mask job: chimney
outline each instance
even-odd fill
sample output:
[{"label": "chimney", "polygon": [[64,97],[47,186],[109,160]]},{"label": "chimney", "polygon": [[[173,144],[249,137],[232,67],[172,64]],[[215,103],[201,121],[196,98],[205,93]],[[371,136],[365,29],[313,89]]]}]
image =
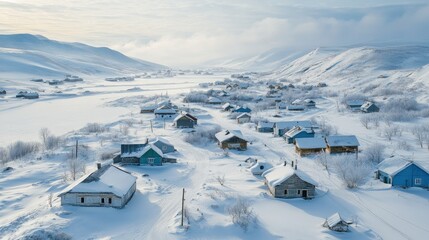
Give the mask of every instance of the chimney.
[{"label": "chimney", "polygon": [[97,169],[100,169],[101,167],[101,163],[99,162],[97,162]]},{"label": "chimney", "polygon": [[287,161],[284,161],[283,167],[284,166],[288,165],[287,164]]},{"label": "chimney", "polygon": [[294,161],[292,161],[291,163],[292,169],[294,166]]},{"label": "chimney", "polygon": [[297,170],[297,164],[295,164],[295,170]]}]

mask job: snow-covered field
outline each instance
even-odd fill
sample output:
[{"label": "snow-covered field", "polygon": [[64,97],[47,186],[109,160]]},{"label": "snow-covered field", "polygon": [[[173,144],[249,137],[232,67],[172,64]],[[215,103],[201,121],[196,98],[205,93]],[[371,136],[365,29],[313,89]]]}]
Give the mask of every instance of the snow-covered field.
[{"label": "snow-covered field", "polygon": [[[42,230],[64,233],[76,239],[418,239],[424,239],[429,233],[429,191],[421,189],[397,189],[373,179],[372,174],[368,175],[364,184],[355,189],[347,189],[335,173],[326,171],[313,157],[298,157],[291,145],[269,133],[258,133],[247,124],[239,125],[217,107],[197,103],[183,104],[183,95],[193,89],[198,90],[198,83],[220,81],[227,75],[220,74],[207,76],[187,74],[171,78],[141,79],[131,82],[112,83],[93,79],[81,84],[62,85],[56,88],[44,84],[40,100],[17,99],[10,95],[0,100],[1,147],[19,140],[39,140],[39,129],[47,126],[54,134],[67,136],[66,146],[53,151],[41,151],[36,154],[6,164],[2,169],[9,165],[14,170],[0,173],[0,239],[15,239]],[[60,200],[55,196],[70,183],[64,180],[67,159],[75,139],[87,147],[85,161],[88,171],[94,170],[102,152],[119,152],[121,142],[139,143],[152,136],[160,136],[170,141],[178,151],[178,163],[159,167],[139,166],[123,166],[137,177],[137,191],[129,203],[122,209],[86,207],[60,206]],[[322,96],[317,101],[317,108],[299,113],[285,113],[282,118],[270,117],[275,110],[259,111],[256,115],[273,120],[304,120],[312,117],[323,118],[337,129],[339,134],[356,134],[361,144],[362,152],[373,143],[385,143],[387,154],[402,154],[420,159],[425,166],[429,166],[427,149],[422,149],[414,144],[413,136],[406,132],[389,142],[377,132],[375,128],[366,129],[359,121],[361,114],[345,111],[337,112],[336,97]],[[184,140],[185,131],[173,128],[170,122],[155,121],[152,114],[140,114],[140,107],[147,98],[162,94],[181,107],[186,107],[198,118],[199,128],[218,125],[225,129],[239,129],[251,143],[246,151],[230,151],[227,156],[214,142],[203,141],[192,145]],[[250,173],[244,160],[249,156],[275,165],[298,159],[300,169],[312,176],[318,183],[316,198],[310,200],[296,199],[288,200],[272,198],[261,178]],[[228,210],[239,198],[247,200],[254,213],[255,219],[245,231],[232,223]],[[322,227],[323,220],[338,211],[344,219],[354,221],[349,232],[335,233]],[[80,129],[90,122],[103,123],[111,129],[101,133],[87,133]],[[179,227],[182,188],[185,188],[185,203],[187,214],[184,228]],[[413,145],[410,150],[396,149],[400,141],[406,141]],[[129,126],[129,132],[125,135],[119,128],[126,122]],[[5,83],[5,88],[12,93],[20,89]],[[254,92],[263,94],[267,86],[261,85]],[[222,186],[217,179],[223,175],[226,180]],[[48,198],[53,193],[53,202],[50,208]],[[404,128],[418,123],[403,123]],[[150,128],[150,120],[154,123],[153,134]],[[41,88],[35,83],[31,83],[31,88]]]}]

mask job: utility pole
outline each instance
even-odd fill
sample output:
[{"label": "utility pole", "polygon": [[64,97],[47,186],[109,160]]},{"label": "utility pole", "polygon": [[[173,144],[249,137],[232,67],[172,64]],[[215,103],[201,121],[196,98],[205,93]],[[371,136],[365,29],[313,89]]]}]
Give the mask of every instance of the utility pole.
[{"label": "utility pole", "polygon": [[79,158],[78,157],[78,141],[76,138],[75,152],[75,159]]},{"label": "utility pole", "polygon": [[152,120],[150,120],[151,133],[152,132],[153,134],[153,129]]},{"label": "utility pole", "polygon": [[184,214],[184,202],[185,198],[184,197],[185,193],[185,189],[183,187],[182,194],[182,205],[181,214],[182,212],[181,217],[181,226],[183,226]]}]

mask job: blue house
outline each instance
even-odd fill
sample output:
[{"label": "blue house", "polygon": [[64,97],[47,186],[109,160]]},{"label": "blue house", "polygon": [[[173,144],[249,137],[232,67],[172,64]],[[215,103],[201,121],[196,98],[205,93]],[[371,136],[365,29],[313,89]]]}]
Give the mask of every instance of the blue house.
[{"label": "blue house", "polygon": [[387,159],[382,162],[377,166],[376,177],[381,181],[388,184],[395,186],[407,188],[408,187],[418,187],[429,188],[429,171],[424,168],[417,163],[409,160],[404,159],[404,157],[393,157]]},{"label": "blue house", "polygon": [[240,113],[250,113],[251,111],[251,109],[247,107],[237,106],[233,111],[233,112]]},{"label": "blue house", "polygon": [[295,142],[295,139],[300,138],[314,138],[315,132],[310,128],[303,128],[299,126],[295,126],[287,132],[283,136],[287,143],[292,144]]},{"label": "blue house", "polygon": [[170,144],[165,140],[157,138],[153,141],[140,144],[121,144],[121,154],[113,159],[114,163],[128,164],[137,165],[152,165],[159,166],[167,162],[174,163],[178,161],[172,156],[167,153],[175,152],[174,146]]}]

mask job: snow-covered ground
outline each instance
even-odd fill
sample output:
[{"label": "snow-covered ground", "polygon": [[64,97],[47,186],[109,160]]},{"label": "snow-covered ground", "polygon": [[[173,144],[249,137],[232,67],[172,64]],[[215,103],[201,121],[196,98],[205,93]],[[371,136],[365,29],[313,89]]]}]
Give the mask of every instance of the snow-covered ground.
[{"label": "snow-covered ground", "polygon": [[[139,166],[123,166],[137,178],[137,191],[129,203],[122,209],[62,206],[57,195],[71,182],[64,181],[65,162],[74,142],[66,142],[67,146],[54,151],[43,152],[5,164],[14,168],[10,172],[0,172],[0,235],[2,239],[15,239],[38,230],[63,232],[77,239],[347,239],[424,239],[429,233],[427,217],[429,213],[429,191],[421,189],[394,189],[368,176],[365,184],[352,190],[346,188],[335,173],[328,172],[311,157],[297,157],[292,146],[268,133],[258,133],[247,124],[239,125],[217,107],[200,104],[183,104],[181,95],[198,88],[198,83],[222,80],[226,75],[212,75],[206,76],[185,74],[171,78],[149,79],[115,83],[93,80],[84,83],[58,86],[63,94],[54,94],[56,88],[43,85],[45,91],[38,100],[24,100],[8,95],[0,103],[0,124],[2,131],[0,142],[2,146],[17,140],[37,140],[40,127],[48,127],[53,133],[64,135],[73,140],[77,139],[88,148],[87,171],[95,169],[101,152],[119,151],[121,142],[143,142],[146,137],[160,136],[170,141],[178,151],[178,163],[159,167]],[[152,114],[139,114],[140,106],[146,98],[160,94],[169,96],[174,103],[191,109],[190,113],[198,117],[199,128],[218,125],[224,129],[241,130],[244,136],[252,142],[246,151],[230,151],[228,156],[213,142],[203,142],[192,145],[184,140],[185,131],[173,128],[170,122],[155,121]],[[298,113],[287,113],[282,119],[270,117],[275,110],[262,111],[257,114],[273,120],[303,120],[313,117],[324,118],[342,134],[356,134],[361,144],[362,151],[373,143],[381,142],[387,145],[386,153],[400,153],[420,159],[428,167],[427,150],[414,146],[409,150],[397,150],[398,137],[388,143],[374,128],[365,129],[359,121],[360,113],[338,112],[336,106],[336,98],[324,97],[317,100],[318,108]],[[298,159],[300,169],[312,176],[318,183],[316,198],[311,200],[295,199],[290,200],[274,199],[269,193],[261,177],[254,176],[250,173],[244,160],[250,156],[275,165]],[[256,218],[246,232],[233,224],[227,210],[239,198],[248,200]],[[350,232],[334,233],[322,227],[324,219],[338,211],[345,220],[355,220]],[[88,122],[104,123],[112,129],[102,133],[86,133],[80,130]],[[185,204],[188,215],[184,228],[179,227],[182,188],[185,188]],[[120,124],[132,122],[128,135],[122,134],[118,129]],[[414,137],[405,131],[400,140],[412,142]],[[53,194],[53,207],[48,207],[48,197]],[[19,91],[16,86],[10,85],[6,88],[12,92]],[[222,186],[216,178],[225,176],[225,181]],[[151,119],[154,124],[153,134],[150,128]],[[405,128],[417,122],[404,123]],[[262,85],[256,92],[266,90]],[[34,88],[40,85],[31,83]]]}]

